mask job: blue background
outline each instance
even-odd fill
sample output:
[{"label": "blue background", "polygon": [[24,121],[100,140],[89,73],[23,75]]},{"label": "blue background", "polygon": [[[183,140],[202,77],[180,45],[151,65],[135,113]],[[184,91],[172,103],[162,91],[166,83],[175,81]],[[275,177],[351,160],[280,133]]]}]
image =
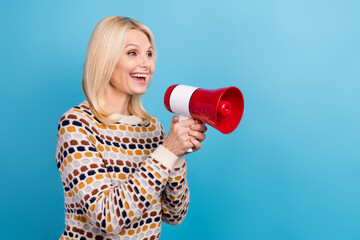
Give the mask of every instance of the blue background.
[{"label": "blue background", "polygon": [[186,0],[176,1],[109,1],[80,0],[74,1],[23,1],[15,0],[0,2],[1,134],[1,158],[0,239],[58,239],[64,227],[63,193],[60,176],[56,167],[55,156],[57,122],[63,112],[82,101],[81,78],[87,43],[95,24],[106,16],[119,15],[132,17],[148,25],[157,39],[158,61],[153,84],[144,98],[144,105],[149,112],[159,118],[167,130],[172,116],[163,106],[163,94],[169,85],[179,83],[206,88],[217,88],[235,85],[242,90],[245,100],[244,119],[233,133],[225,135],[209,128],[203,149],[188,156],[188,178],[191,191],[191,202],[187,219],[178,227],[163,224],[162,239],[360,239],[359,145],[360,141],[360,82],[360,2],[353,0],[316,0],[190,1]]}]

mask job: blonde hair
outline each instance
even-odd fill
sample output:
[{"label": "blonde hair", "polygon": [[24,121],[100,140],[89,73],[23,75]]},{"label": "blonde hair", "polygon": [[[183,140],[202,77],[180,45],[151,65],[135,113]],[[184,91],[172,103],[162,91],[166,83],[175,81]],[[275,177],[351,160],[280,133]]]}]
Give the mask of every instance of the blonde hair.
[{"label": "blonde hair", "polygon": [[[141,31],[147,36],[154,50],[153,57],[154,65],[156,62],[156,52],[154,36],[148,27],[141,23],[133,19],[119,16],[111,16],[103,19],[97,24],[93,31],[88,44],[85,63],[84,64],[82,80],[82,88],[90,107],[96,118],[103,123],[109,125],[115,122],[108,117],[112,114],[106,111],[105,92],[116,64],[124,48],[126,35],[129,30],[133,29]],[[151,115],[147,113],[143,106],[142,106],[141,95],[133,95],[130,99],[128,107],[128,112],[142,119],[144,124],[151,122]],[[148,86],[150,85],[152,78],[151,76]]]}]

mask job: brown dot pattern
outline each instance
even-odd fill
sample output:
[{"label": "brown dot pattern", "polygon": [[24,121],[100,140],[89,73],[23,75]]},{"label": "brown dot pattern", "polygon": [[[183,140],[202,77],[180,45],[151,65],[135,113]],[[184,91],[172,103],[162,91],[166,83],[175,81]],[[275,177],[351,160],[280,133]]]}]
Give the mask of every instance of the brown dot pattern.
[{"label": "brown dot pattern", "polygon": [[56,156],[57,165],[61,176],[65,200],[65,229],[60,238],[65,240],[76,239],[86,240],[91,239],[101,240],[118,239],[135,240],[139,239],[152,240],[159,239],[162,221],[175,225],[181,223],[186,215],[189,203],[189,192],[186,177],[186,162],[181,166],[171,170],[164,166],[159,160],[152,158],[150,154],[161,145],[165,134],[160,122],[154,117],[148,125],[119,123],[109,126],[104,125],[97,120],[91,112],[86,101],[84,102],[67,111],[61,118],[58,125],[58,134]]}]

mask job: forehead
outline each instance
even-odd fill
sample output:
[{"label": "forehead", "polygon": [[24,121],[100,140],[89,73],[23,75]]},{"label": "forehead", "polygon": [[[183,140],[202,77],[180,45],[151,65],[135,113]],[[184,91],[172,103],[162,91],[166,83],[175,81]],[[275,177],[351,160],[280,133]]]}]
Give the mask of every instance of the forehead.
[{"label": "forehead", "polygon": [[130,29],[127,33],[125,41],[125,46],[130,45],[138,45],[138,46],[147,48],[151,46],[151,44],[146,34],[139,30]]}]

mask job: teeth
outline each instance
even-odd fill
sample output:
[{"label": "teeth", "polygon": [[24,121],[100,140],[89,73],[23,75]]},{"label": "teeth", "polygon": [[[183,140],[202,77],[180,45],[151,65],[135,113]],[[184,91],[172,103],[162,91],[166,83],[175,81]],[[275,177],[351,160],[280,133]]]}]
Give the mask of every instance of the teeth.
[{"label": "teeth", "polygon": [[132,77],[146,77],[149,75],[147,74],[131,74]]}]

